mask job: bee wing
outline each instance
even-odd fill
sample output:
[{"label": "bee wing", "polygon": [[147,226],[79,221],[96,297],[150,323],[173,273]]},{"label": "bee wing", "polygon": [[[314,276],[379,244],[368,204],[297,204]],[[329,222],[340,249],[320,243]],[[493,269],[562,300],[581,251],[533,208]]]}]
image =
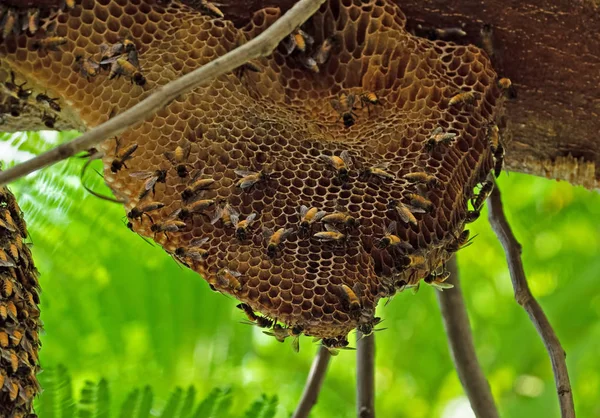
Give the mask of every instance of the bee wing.
[{"label": "bee wing", "polygon": [[218,207],[213,215],[211,219],[211,224],[213,224],[213,225],[219,221],[219,219],[221,219],[224,209],[222,207]]},{"label": "bee wing", "polygon": [[290,55],[293,52],[297,45],[295,40],[293,34],[290,34],[287,38],[282,41],[282,43],[286,51],[286,55]]},{"label": "bee wing", "polygon": [[167,219],[174,219],[178,217],[182,210],[182,208],[178,208],[180,209],[177,209],[170,214]]},{"label": "bee wing", "polygon": [[339,233],[339,232],[336,228],[329,224],[325,224],[325,229],[330,232],[334,232]]},{"label": "bee wing", "polygon": [[257,215],[258,214],[254,212],[247,216],[246,220],[249,226],[253,221],[254,221]]},{"label": "bee wing", "polygon": [[392,221],[387,227],[387,229],[386,229],[389,234],[391,234],[395,235],[396,231],[397,223],[394,221]]},{"label": "bee wing", "polygon": [[231,222],[236,228],[239,222],[239,214],[235,213],[231,213],[230,216]]},{"label": "bee wing", "polygon": [[405,204],[405,207],[412,213],[427,213],[427,211],[425,209],[413,206],[414,205]]},{"label": "bee wing", "polygon": [[273,234],[273,230],[269,228],[263,228],[263,236],[267,242],[268,242]]},{"label": "bee wing", "polygon": [[359,282],[355,283],[352,289],[357,297],[362,297],[362,292]]},{"label": "bee wing", "polygon": [[163,154],[172,164],[176,164],[176,160],[175,157],[174,152],[170,151],[167,151]]},{"label": "bee wing", "polygon": [[299,211],[302,218],[304,218],[304,217],[308,211],[309,210],[307,206],[305,205],[301,205],[300,210],[301,211]]},{"label": "bee wing", "polygon": [[100,65],[104,65],[116,63],[116,62],[120,57],[120,55],[117,55],[112,57],[104,59],[99,62]]},{"label": "bee wing", "polygon": [[292,348],[294,352],[298,353],[300,348],[299,347],[299,339],[300,338],[296,337],[292,340]]},{"label": "bee wing", "polygon": [[205,238],[197,238],[190,241],[190,246],[195,247],[199,247],[206,243],[210,239],[207,237],[203,237]]},{"label": "bee wing", "polygon": [[240,277],[241,275],[242,274],[237,271],[231,270],[230,269],[226,269],[226,271],[230,274],[235,277]]},{"label": "bee wing", "polygon": [[438,126],[431,132],[430,137],[430,138],[434,138],[435,137],[443,132],[443,128],[439,126]]},{"label": "bee wing", "polygon": [[433,282],[431,285],[437,289],[437,290],[442,291],[445,289],[450,289],[454,287],[454,285],[450,283],[441,282]]},{"label": "bee wing", "polygon": [[256,172],[251,171],[247,170],[243,170],[235,169],[234,171],[238,176],[245,177],[256,174]]},{"label": "bee wing", "polygon": [[331,165],[331,156],[329,156],[325,154],[322,154],[318,156],[319,159]]},{"label": "bee wing", "polygon": [[318,221],[326,215],[326,211],[321,210],[323,211],[318,211],[315,216],[314,221],[316,222]]},{"label": "bee wing", "polygon": [[310,45],[314,44],[314,39],[313,37],[302,30],[300,29],[298,29],[298,33],[303,37],[306,43]]},{"label": "bee wing", "polygon": [[289,235],[293,232],[293,228],[288,228],[284,230],[282,235],[281,237],[281,241],[283,241],[289,237]]},{"label": "bee wing", "polygon": [[354,105],[356,97],[355,94],[351,93],[350,95],[349,93],[346,99],[346,104],[348,108],[348,110],[354,110]]},{"label": "bee wing", "polygon": [[341,104],[339,100],[337,99],[332,99],[330,102],[333,109],[338,112],[341,113],[343,112],[343,109]]},{"label": "bee wing", "polygon": [[12,261],[8,260],[4,260],[0,259],[0,267],[8,267],[12,268],[17,266]]},{"label": "bee wing", "polygon": [[156,184],[158,180],[158,176],[155,175],[155,176],[151,178],[146,181],[144,187],[146,191],[151,190]]},{"label": "bee wing", "polygon": [[341,152],[340,157],[343,160],[347,167],[350,167],[352,164],[352,160],[350,155],[348,151],[346,150],[345,150]]}]

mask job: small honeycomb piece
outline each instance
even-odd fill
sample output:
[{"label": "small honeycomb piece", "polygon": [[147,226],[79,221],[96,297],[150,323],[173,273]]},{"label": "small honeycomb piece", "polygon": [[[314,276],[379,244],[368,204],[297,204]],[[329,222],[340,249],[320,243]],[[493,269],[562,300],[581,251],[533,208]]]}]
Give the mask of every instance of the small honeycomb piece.
[{"label": "small honeycomb piece", "polygon": [[[495,165],[487,128],[502,116],[503,100],[494,69],[480,48],[418,38],[405,31],[406,17],[391,0],[330,0],[270,56],[255,61],[186,94],[116,138],[107,139],[102,145],[105,180],[117,196],[125,199],[131,230],[152,238],[184,265],[200,273],[214,290],[233,295],[250,309],[283,323],[271,333],[282,338],[302,333],[322,338],[332,347],[345,348],[347,333],[357,327],[372,329],[377,301],[430,276],[441,277],[445,261],[461,246],[456,242],[474,211],[468,209],[474,188],[485,180]],[[0,47],[5,80],[12,69],[36,91],[45,85],[64,107],[60,113],[73,126],[93,127],[139,102],[157,88],[205,64],[257,36],[279,17],[278,9],[259,10],[248,25],[240,29],[224,18],[172,1],[130,0],[81,0],[73,10],[57,12],[53,32],[8,37]],[[33,47],[50,35],[68,40],[55,51]],[[306,222],[306,214],[319,218]]]}]

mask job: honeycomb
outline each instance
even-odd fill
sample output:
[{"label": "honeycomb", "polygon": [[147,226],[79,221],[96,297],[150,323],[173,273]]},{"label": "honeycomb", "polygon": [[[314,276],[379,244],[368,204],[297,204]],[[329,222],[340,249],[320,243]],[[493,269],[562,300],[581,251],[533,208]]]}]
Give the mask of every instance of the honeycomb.
[{"label": "honeycomb", "polygon": [[[418,38],[405,31],[406,17],[391,0],[330,0],[270,56],[255,61],[186,94],[116,138],[108,138],[102,145],[105,181],[125,204],[132,231],[153,239],[180,262],[201,274],[214,290],[233,295],[252,310],[274,320],[274,331],[316,336],[331,346],[345,346],[347,333],[357,327],[368,333],[379,319],[373,317],[378,300],[419,283],[421,279],[443,277],[444,262],[463,244],[465,223],[476,218],[479,208],[468,208],[476,186],[483,182],[496,165],[489,132],[502,115],[503,95],[487,55],[478,48]],[[259,10],[245,27],[237,28],[225,18],[172,1],[132,0],[82,0],[71,10],[58,11],[36,34],[9,35],[0,46],[0,79],[8,80],[12,70],[27,87],[60,99],[60,116],[75,126],[91,128],[139,102],[161,86],[217,58],[261,33],[280,16],[277,8]],[[119,50],[125,58],[125,39],[132,43],[137,66],[126,72],[106,50]],[[36,48],[41,39],[64,37],[67,42],[54,51]],[[100,66],[92,77],[81,70],[82,61]],[[301,226],[303,205],[316,217]],[[331,217],[349,221],[335,224]]]},{"label": "honeycomb", "polygon": [[7,188],[0,186],[0,417],[20,417],[31,416],[34,397],[41,391],[36,376],[39,369],[38,351],[40,346],[39,335],[41,321],[38,306],[39,302],[37,274],[28,246],[23,242],[27,237],[26,226],[16,200]]}]

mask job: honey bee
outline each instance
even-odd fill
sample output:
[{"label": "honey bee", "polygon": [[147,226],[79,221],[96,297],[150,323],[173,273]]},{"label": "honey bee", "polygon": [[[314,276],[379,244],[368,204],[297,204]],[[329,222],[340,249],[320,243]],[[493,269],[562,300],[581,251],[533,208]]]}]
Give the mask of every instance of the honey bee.
[{"label": "honey bee", "polygon": [[15,261],[2,249],[0,249],[0,267],[16,267]]},{"label": "honey bee", "polygon": [[2,350],[2,354],[1,355],[2,359],[3,359],[10,364],[13,373],[16,373],[18,369],[19,361],[18,357],[14,350],[10,349],[8,350]]},{"label": "honey bee", "polygon": [[316,62],[315,59],[309,56],[305,55],[302,55],[298,57],[298,59],[303,66],[309,70],[315,73],[319,73],[319,67]]},{"label": "honey bee", "polygon": [[123,167],[127,168],[125,162],[132,158],[132,154],[137,150],[139,144],[133,144],[126,148],[123,153],[119,157],[119,149],[120,145],[117,137],[115,137],[116,144],[115,153],[115,159],[111,163],[111,169],[112,173],[116,174]]},{"label": "honey bee", "polygon": [[480,216],[480,212],[477,210],[473,210],[471,211],[467,211],[467,214],[465,219],[465,223],[471,223],[477,220]]},{"label": "honey bee", "polygon": [[343,121],[345,127],[348,128],[354,125],[357,115],[353,112],[355,109],[354,105],[356,97],[354,93],[346,95],[345,93],[340,94],[338,99],[331,99],[331,105],[334,110],[339,113],[340,117]]},{"label": "honey bee", "polygon": [[[119,78],[122,75],[129,78],[131,82],[137,85],[142,86],[146,84],[146,79],[140,70],[133,64],[126,59],[119,57],[112,63],[110,71],[109,79]],[[107,61],[101,61],[101,65]]]},{"label": "honey bee", "polygon": [[59,47],[64,45],[68,42],[68,38],[57,36],[49,37],[42,39],[36,40],[32,45],[33,49],[36,50],[59,51]]},{"label": "honey bee", "polygon": [[212,177],[203,177],[200,172],[184,190],[181,194],[183,200],[187,201],[193,198],[202,191],[207,190],[216,182]]},{"label": "honey bee", "polygon": [[18,316],[17,308],[14,302],[12,301],[7,301],[6,303],[7,313],[9,318],[16,322],[17,320],[17,314]]},{"label": "honey bee", "polygon": [[242,290],[242,284],[239,280],[239,276],[240,278],[242,274],[236,271],[233,271],[227,268],[223,268],[217,272],[217,283],[223,287],[226,287],[235,291],[239,291]]},{"label": "honey bee", "polygon": [[361,292],[360,287],[357,282],[352,289],[348,286],[344,284],[341,285],[339,294],[343,302],[346,309],[348,309],[352,317],[356,317],[360,316],[360,312],[362,309],[362,303],[360,300]]},{"label": "honey bee", "polygon": [[41,104],[43,104],[47,106],[53,110],[57,112],[61,112],[61,108],[60,105],[56,102],[59,98],[51,98],[45,94],[38,94],[36,97],[36,101]]},{"label": "honey bee", "polygon": [[[128,54],[134,52],[138,53],[135,44],[130,38],[125,38],[114,44],[110,45],[104,44],[100,45],[101,61],[105,61],[112,58],[122,55],[126,53]],[[137,65],[133,61],[132,64]],[[131,56],[133,57],[135,62],[135,57]]]},{"label": "honey bee", "polygon": [[316,51],[313,56],[313,57],[317,64],[322,65],[326,63],[331,55],[332,50],[334,46],[337,42],[334,37],[329,37],[323,41],[323,42]]},{"label": "honey bee", "polygon": [[480,32],[482,49],[487,53],[490,59],[494,59],[495,51],[493,43],[493,30],[492,25],[488,24],[484,24]]},{"label": "honey bee", "polygon": [[22,340],[23,336],[23,333],[17,329],[11,329],[13,330],[9,330],[10,335],[10,339],[13,346],[18,346]]},{"label": "honey bee", "polygon": [[410,194],[407,194],[408,199],[410,199],[410,204],[411,206],[425,210],[427,212],[431,212],[433,208],[433,203],[429,200],[425,198],[418,194],[412,193],[408,193]]},{"label": "honey bee", "polygon": [[329,224],[344,225],[345,227],[352,228],[358,225],[358,220],[350,214],[346,212],[341,208],[339,208],[334,212],[326,215],[321,218],[321,222],[325,224]]},{"label": "honey bee", "polygon": [[455,133],[444,133],[442,127],[437,127],[432,132],[426,144],[426,148],[430,153],[434,149],[440,144],[444,145],[448,145],[453,142],[457,134]]},{"label": "honey bee", "polygon": [[498,125],[494,124],[488,127],[488,135],[490,147],[493,153],[494,152],[495,152],[500,142],[499,135],[499,130]]},{"label": "honey bee", "polygon": [[329,353],[333,356],[337,356],[340,350],[354,350],[354,348],[348,347],[349,341],[344,337],[340,337],[336,338],[325,338],[321,341],[323,346],[328,349]]},{"label": "honey bee", "polygon": [[171,232],[178,232],[182,229],[186,227],[186,223],[182,221],[174,220],[166,220],[168,221],[157,223],[153,223],[150,228],[153,233],[155,238],[158,233],[163,233],[168,240],[169,238],[167,233]]},{"label": "honey bee", "polygon": [[14,292],[14,287],[13,283],[10,279],[4,278],[0,287],[0,291],[2,295],[6,298],[9,298]]},{"label": "honey bee", "polygon": [[426,213],[426,210],[408,205],[403,204],[403,203],[393,199],[388,202],[388,209],[392,210],[397,212],[400,218],[404,223],[409,224],[416,226],[418,225],[416,217],[412,214],[417,213]]},{"label": "honey bee", "polygon": [[391,180],[395,179],[395,175],[386,171],[389,166],[389,163],[381,163],[367,168],[362,171],[361,175],[363,178],[367,178],[373,176],[377,177],[383,180]]},{"label": "honey bee", "polygon": [[504,153],[505,155],[503,144],[499,143],[494,153],[495,164],[494,167],[494,174],[496,178],[501,174],[504,162]]},{"label": "honey bee", "polygon": [[0,347],[3,348],[7,348],[9,345],[9,337],[7,333],[5,332],[0,332]]},{"label": "honey bee", "polygon": [[50,129],[54,129],[58,117],[56,116],[49,115],[44,113],[41,119],[45,126]]},{"label": "honey bee", "polygon": [[483,184],[478,194],[473,198],[471,200],[472,205],[475,211],[479,212],[483,206],[484,203],[491,193],[494,187],[494,183],[490,180],[486,180]]},{"label": "honey bee", "polygon": [[378,244],[378,248],[383,249],[390,247],[402,246],[403,242],[395,233],[397,225],[395,221],[393,221],[387,226],[386,231],[383,238],[381,238]]},{"label": "honey bee", "polygon": [[29,30],[30,34],[35,34],[39,28],[39,16],[40,10],[36,8],[31,8],[28,10],[27,23],[27,29]]},{"label": "honey bee", "polygon": [[425,184],[430,187],[438,186],[438,179],[433,175],[429,174],[425,172],[413,172],[411,173],[406,173],[403,177],[411,183],[420,183]]},{"label": "honey bee", "polygon": [[475,100],[475,94],[472,92],[463,92],[455,95],[450,98],[448,104],[450,106],[452,106],[464,103],[465,104],[473,104]]},{"label": "honey bee", "polygon": [[382,320],[380,317],[374,317],[369,321],[365,323],[361,323],[357,326],[357,330],[361,333],[363,337],[367,337],[373,333],[373,331],[381,331],[386,329],[387,328],[374,329],[374,327],[378,325]]},{"label": "honey bee", "polygon": [[313,237],[320,241],[325,242],[332,242],[336,243],[338,242],[342,242],[346,240],[346,235],[335,228],[329,224],[325,224],[326,231],[315,233]]},{"label": "honey bee", "polygon": [[433,272],[428,275],[428,276],[424,278],[424,282],[436,288],[437,290],[442,291],[445,289],[449,289],[454,287],[454,285],[450,283],[444,283],[450,276],[450,271],[444,271],[438,274]]},{"label": "honey bee", "polygon": [[446,251],[451,252],[455,252],[472,244],[472,240],[478,235],[472,236],[474,237],[469,238],[470,234],[470,230],[464,230],[460,235],[446,247]]},{"label": "honey bee", "polygon": [[206,0],[200,0],[198,6],[201,11],[212,17],[217,18],[224,18],[224,15],[222,11],[216,6],[210,2]]},{"label": "honey bee", "polygon": [[208,237],[192,240],[189,247],[180,247],[176,248],[174,254],[177,259],[187,266],[186,260],[189,259],[195,262],[201,262],[207,259],[209,255],[209,251],[200,247],[208,241]]},{"label": "honey bee", "polygon": [[511,79],[503,77],[505,78],[500,78],[498,81],[498,87],[503,90],[508,90],[512,85]]},{"label": "honey bee", "polygon": [[151,202],[143,204],[133,207],[127,214],[127,218],[131,220],[139,219],[142,220],[143,215],[145,215],[153,222],[154,222],[152,218],[149,213],[163,208],[166,204],[159,202]]},{"label": "honey bee", "polygon": [[425,258],[423,256],[414,254],[410,254],[406,256],[405,256],[403,260],[404,262],[404,268],[424,267],[426,262]]},{"label": "honey bee", "polygon": [[190,153],[191,148],[189,145],[183,147],[178,145],[174,152],[165,152],[165,156],[175,167],[177,174],[180,178],[186,178],[189,172],[187,167],[194,167],[190,164],[186,163]]},{"label": "honey bee", "polygon": [[314,39],[309,35],[305,32],[298,28],[290,34],[283,44],[286,50],[286,54],[289,55],[297,49],[301,52],[306,52],[307,44],[313,45]]},{"label": "honey bee", "polygon": [[249,214],[245,220],[241,221],[239,219],[239,214],[236,212],[231,214],[231,221],[236,229],[235,233],[237,238],[241,241],[246,240],[248,235],[248,231],[251,226],[257,215],[256,213]]},{"label": "honey bee", "polygon": [[256,315],[250,306],[244,303],[241,303],[235,306],[244,312],[249,320],[254,323],[261,328],[270,328],[273,324],[273,320],[263,316]]},{"label": "honey bee", "polygon": [[345,150],[341,152],[339,157],[335,155],[329,156],[330,155],[320,154],[319,158],[327,163],[335,170],[340,181],[344,182],[348,181],[349,177],[349,170],[352,165],[352,161],[349,152]]},{"label": "honey bee", "polygon": [[366,106],[369,113],[370,115],[370,106],[372,105],[376,105],[380,104],[380,100],[374,92],[365,92],[361,94],[360,95],[361,106],[364,108]]},{"label": "honey bee", "polygon": [[21,84],[16,84],[14,72],[11,71],[11,82],[4,82],[4,89],[8,95],[18,100],[27,100],[31,95],[34,91],[31,89],[24,89],[23,86],[28,82],[24,82]]},{"label": "honey bee", "polygon": [[222,221],[223,226],[228,227],[232,226],[232,222],[231,217],[233,213],[237,213],[234,208],[232,208],[228,203],[224,205],[226,206],[218,207],[214,215],[211,220],[211,224],[214,224],[220,220]]},{"label": "honey bee", "polygon": [[252,187],[256,184],[260,182],[264,182],[270,180],[270,174],[264,169],[259,172],[255,172],[246,170],[241,170],[237,169],[234,170],[235,174],[242,177],[236,184],[236,186],[244,190]]},{"label": "honey bee", "polygon": [[18,15],[16,11],[11,8],[7,9],[9,10],[4,10],[5,14],[2,19],[1,15],[0,18],[3,20],[0,20],[0,27],[2,27],[2,35],[5,40],[12,32],[17,33],[17,25]]},{"label": "honey bee", "polygon": [[81,55],[76,55],[76,67],[77,71],[79,71],[82,76],[86,78],[89,83],[91,78],[96,76],[100,68],[100,63],[96,62],[96,61],[89,57],[85,58]]},{"label": "honey bee", "polygon": [[63,10],[69,10],[74,9],[76,0],[61,0],[60,3],[60,9]]},{"label": "honey bee", "polygon": [[293,327],[288,327],[287,330],[288,334],[292,337],[293,337],[292,342],[292,348],[294,352],[298,353],[300,348],[299,347],[299,337],[302,333],[304,329],[300,326],[295,326]]},{"label": "honey bee", "polygon": [[140,201],[148,194],[151,189],[154,197],[155,193],[155,187],[157,183],[166,183],[167,170],[156,170],[154,171],[144,171],[134,172],[130,174],[131,177],[142,180],[146,180],[144,184],[143,189],[139,196]]},{"label": "honey bee", "polygon": [[264,334],[272,336],[279,342],[284,342],[286,338],[290,336],[290,335],[287,329],[278,324],[274,324],[271,330],[269,331],[263,331]]},{"label": "honey bee", "polygon": [[277,253],[278,249],[283,243],[291,234],[294,230],[291,228],[280,228],[274,232],[270,229],[263,229],[263,235],[267,243],[267,255],[271,258],[275,257]]},{"label": "honey bee", "polygon": [[195,213],[203,213],[212,206],[216,204],[216,199],[202,199],[204,200],[199,200],[192,203],[176,210],[170,215],[170,219],[178,218],[182,220],[187,219]]},{"label": "honey bee", "polygon": [[0,218],[0,227],[6,229],[10,232],[16,232],[18,228],[17,227],[13,220],[11,215],[9,211],[5,209],[3,212],[3,216],[1,217]]},{"label": "honey bee", "polygon": [[301,217],[299,229],[300,233],[304,236],[308,236],[311,228],[313,224],[317,222],[326,215],[326,211],[320,211],[315,207],[308,208],[306,205],[301,205],[300,210],[300,215]]}]

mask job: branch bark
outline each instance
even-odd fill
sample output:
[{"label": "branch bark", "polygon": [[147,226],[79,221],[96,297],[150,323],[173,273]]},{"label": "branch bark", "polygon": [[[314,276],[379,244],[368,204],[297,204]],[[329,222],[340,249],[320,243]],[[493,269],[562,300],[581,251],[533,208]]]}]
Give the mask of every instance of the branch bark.
[{"label": "branch bark", "polygon": [[317,402],[318,397],[331,357],[329,350],[322,345],[321,345],[314,360],[309,373],[301,399],[292,417],[293,418],[304,418],[308,416],[312,408]]},{"label": "branch bark", "polygon": [[373,333],[367,336],[363,336],[363,334],[357,331],[357,416],[360,418],[375,418],[375,338]]},{"label": "branch bark", "polygon": [[522,247],[515,237],[506,218],[503,208],[499,189],[496,187],[488,200],[489,208],[489,220],[492,227],[503,247],[505,252],[515,296],[516,301],[523,307],[529,316],[542,340],[550,357],[562,418],[575,418],[575,413],[572,392],[566,362],[566,354],[557,336],[543,310],[529,289],[521,258]]},{"label": "branch bark", "polygon": [[479,364],[473,341],[471,328],[460,285],[456,256],[448,260],[447,267],[451,274],[447,282],[453,284],[455,288],[442,292],[436,292],[454,364],[461,383],[469,399],[472,408],[477,418],[498,418],[499,416],[488,382]]},{"label": "branch bark", "polygon": [[175,98],[219,76],[227,73],[242,65],[250,60],[270,55],[279,43],[283,39],[315,13],[326,0],[301,0],[270,27],[254,39],[207,64],[159,88],[148,97],[129,109],[73,140],[12,168],[0,173],[0,185],[2,185],[91,148],[110,137],[115,136],[132,126],[150,117],[157,111],[170,103]]}]

